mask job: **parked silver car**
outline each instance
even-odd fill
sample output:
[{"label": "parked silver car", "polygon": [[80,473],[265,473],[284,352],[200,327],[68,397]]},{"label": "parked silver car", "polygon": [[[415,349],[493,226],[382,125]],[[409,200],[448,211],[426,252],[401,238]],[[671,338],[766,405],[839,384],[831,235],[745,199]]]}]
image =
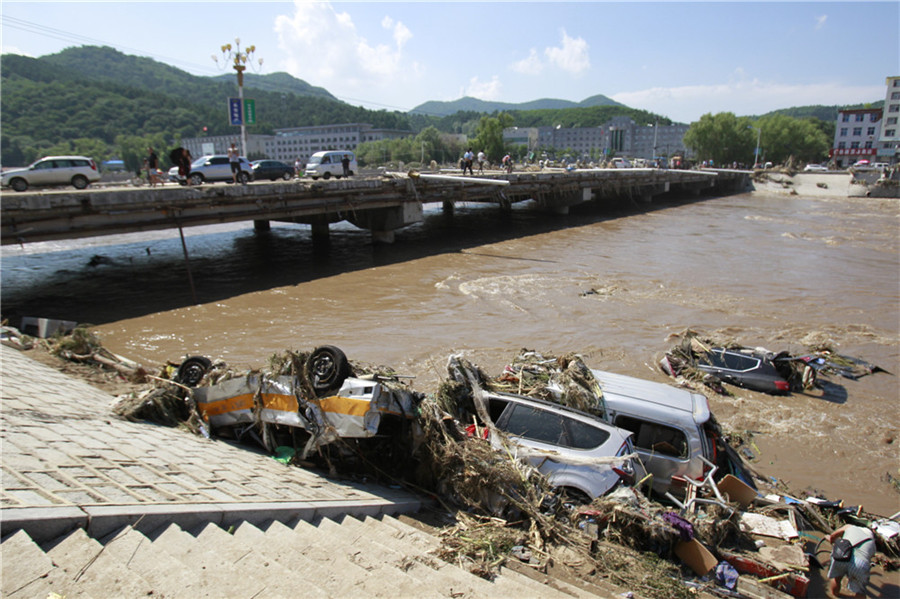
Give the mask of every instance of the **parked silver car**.
[{"label": "parked silver car", "polygon": [[23,169],[16,169],[3,172],[0,178],[0,186],[9,187],[18,192],[25,192],[29,187],[71,185],[78,189],[84,189],[92,182],[99,181],[100,175],[97,166],[93,159],[82,156],[46,156]]},{"label": "parked silver car", "polygon": [[[192,185],[198,185],[205,182],[224,181],[233,181],[230,163],[227,155],[207,155],[196,159],[191,165],[190,181]],[[238,175],[238,182],[244,184],[252,180],[254,171],[250,162],[245,157],[240,157],[240,171]],[[168,175],[170,181],[184,183],[184,179],[179,175],[177,165],[169,170]]]},{"label": "parked silver car", "polygon": [[546,476],[552,486],[561,490],[572,500],[586,502],[609,492],[622,482],[630,485],[643,478],[646,473],[642,464],[635,458],[629,432],[608,424],[590,414],[554,403],[517,395],[493,392],[483,392],[489,414],[498,429],[505,432],[513,443],[521,450],[520,457],[524,457]]}]

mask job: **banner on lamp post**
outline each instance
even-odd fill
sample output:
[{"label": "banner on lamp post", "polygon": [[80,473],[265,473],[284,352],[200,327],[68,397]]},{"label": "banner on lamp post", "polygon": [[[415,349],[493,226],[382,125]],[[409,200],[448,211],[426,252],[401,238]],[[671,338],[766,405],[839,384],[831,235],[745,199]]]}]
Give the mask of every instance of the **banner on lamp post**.
[{"label": "banner on lamp post", "polygon": [[256,124],[256,120],[255,99],[245,99],[243,109],[243,124],[248,125],[252,125]]},{"label": "banner on lamp post", "polygon": [[229,98],[228,102],[229,106],[229,116],[231,125],[244,125],[244,113],[242,104],[240,98]]}]

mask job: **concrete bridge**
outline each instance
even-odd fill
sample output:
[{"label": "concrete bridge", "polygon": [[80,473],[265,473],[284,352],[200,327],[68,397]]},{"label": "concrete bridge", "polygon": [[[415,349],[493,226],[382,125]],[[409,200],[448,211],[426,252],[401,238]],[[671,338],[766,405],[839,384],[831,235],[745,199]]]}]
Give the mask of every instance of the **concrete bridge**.
[{"label": "concrete bridge", "polygon": [[481,177],[411,173],[324,181],[297,180],[277,183],[254,183],[247,185],[207,184],[197,187],[165,186],[154,188],[108,188],[20,193],[3,191],[0,218],[0,240],[3,245],[88,237],[253,220],[257,229],[267,229],[271,220],[312,225],[314,239],[327,238],[329,224],[345,220],[361,228],[370,230],[376,242],[393,242],[395,230],[422,220],[424,204],[440,202],[448,212],[456,202],[483,202],[509,208],[513,203],[531,201],[541,210],[563,214],[573,205],[588,202],[619,202],[652,203],[654,197],[666,194],[723,194],[744,190],[749,184],[749,171],[723,170],[595,169],[491,174]]}]

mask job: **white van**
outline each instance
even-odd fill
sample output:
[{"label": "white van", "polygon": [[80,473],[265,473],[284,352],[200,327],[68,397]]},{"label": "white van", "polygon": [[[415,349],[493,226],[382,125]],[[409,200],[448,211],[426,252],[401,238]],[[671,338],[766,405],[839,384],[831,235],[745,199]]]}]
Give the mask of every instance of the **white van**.
[{"label": "white van", "polygon": [[315,180],[321,177],[326,180],[333,176],[338,179],[344,175],[344,171],[342,161],[346,155],[350,160],[349,169],[349,176],[354,175],[358,169],[357,161],[353,152],[348,150],[341,151],[322,151],[314,153],[310,158],[306,166],[305,172],[305,176],[310,177]]}]

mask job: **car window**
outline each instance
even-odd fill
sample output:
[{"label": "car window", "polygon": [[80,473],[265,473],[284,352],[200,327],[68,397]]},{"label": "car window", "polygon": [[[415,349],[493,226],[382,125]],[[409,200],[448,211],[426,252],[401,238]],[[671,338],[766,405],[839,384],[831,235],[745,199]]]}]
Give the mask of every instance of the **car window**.
[{"label": "car window", "polygon": [[72,160],[72,165],[76,167],[88,167],[89,165],[88,161],[84,160]]},{"label": "car window", "polygon": [[610,438],[610,433],[603,429],[575,419],[567,418],[566,425],[569,442],[566,446],[578,449],[592,449],[598,447],[606,442]]},{"label": "car window", "polygon": [[227,163],[228,161],[227,157],[213,157],[209,162],[213,165],[218,165]]},{"label": "car window", "polygon": [[727,368],[740,371],[749,370],[758,367],[760,360],[752,357],[730,352],[726,352],[724,356],[724,362]]},{"label": "car window", "polygon": [[55,168],[54,161],[50,160],[46,160],[38,163],[34,165],[34,170],[46,170],[50,169]]},{"label": "car window", "polygon": [[517,404],[512,406],[512,412],[507,420],[505,429],[510,435],[523,437],[529,439],[555,445],[560,445],[563,439],[564,430],[562,417],[557,414],[529,406]]},{"label": "car window", "polygon": [[633,433],[633,445],[638,448],[656,453],[675,457],[684,458],[688,457],[688,446],[686,436],[680,429],[624,415],[618,415],[615,420],[615,425]]},{"label": "car window", "polygon": [[68,159],[59,159],[54,161],[54,168],[70,168],[72,165],[72,161]]}]

